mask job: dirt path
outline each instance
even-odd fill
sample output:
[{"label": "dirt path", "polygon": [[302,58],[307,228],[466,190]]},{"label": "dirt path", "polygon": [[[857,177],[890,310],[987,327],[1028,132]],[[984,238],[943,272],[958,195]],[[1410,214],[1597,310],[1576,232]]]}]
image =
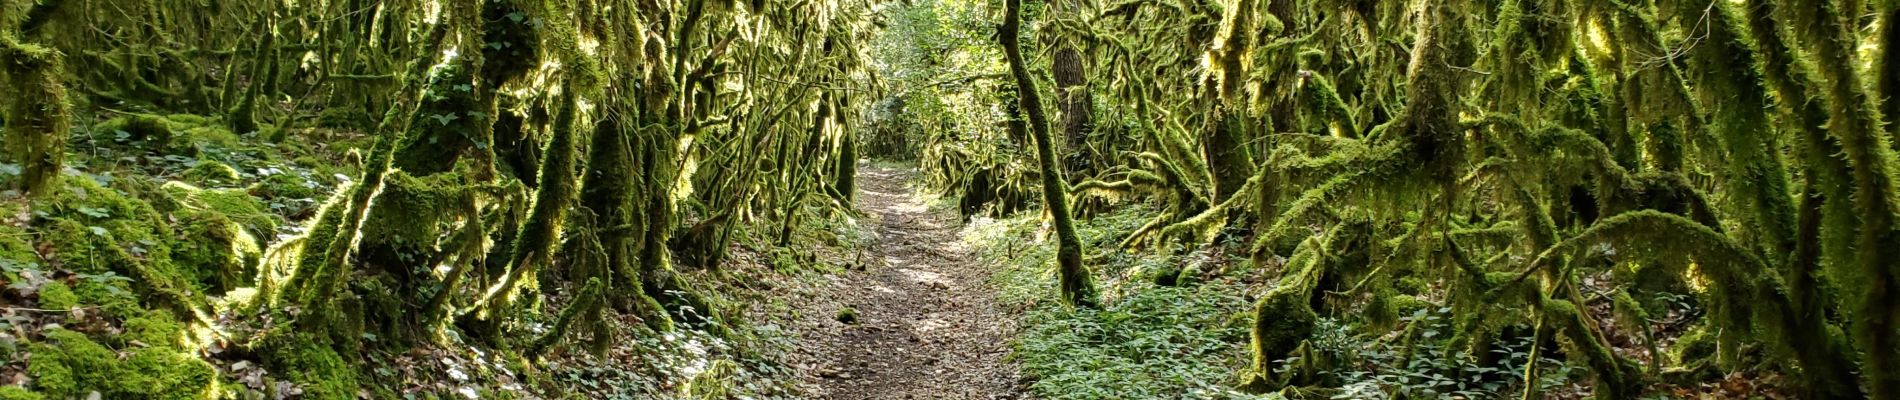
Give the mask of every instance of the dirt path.
[{"label": "dirt path", "polygon": [[[1014,319],[998,309],[986,284],[987,268],[964,261],[966,250],[957,241],[958,219],[953,215],[934,213],[912,196],[907,184],[913,171],[867,166],[860,167],[858,203],[878,233],[863,258],[864,268],[843,273],[798,308],[807,313],[799,335],[814,364],[803,385],[815,399],[1021,399],[1016,366],[1004,359]],[[857,324],[837,322],[837,311],[847,306],[857,311]]]}]

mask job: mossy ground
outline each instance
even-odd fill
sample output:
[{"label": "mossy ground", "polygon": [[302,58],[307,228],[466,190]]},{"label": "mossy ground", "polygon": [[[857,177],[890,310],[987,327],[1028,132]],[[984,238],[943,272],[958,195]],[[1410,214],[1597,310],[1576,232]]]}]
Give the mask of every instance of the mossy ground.
[{"label": "mossy ground", "polygon": [[258,145],[259,141],[229,132],[212,119],[189,115],[127,114],[73,129],[74,148],[86,149],[68,155],[69,176],[61,190],[31,201],[0,193],[0,262],[8,288],[0,301],[27,306],[26,312],[11,312],[7,325],[17,328],[0,337],[20,350],[0,362],[0,370],[18,371],[0,379],[0,399],[84,398],[95,393],[110,399],[197,399],[264,398],[290,391],[318,394],[311,382],[341,382],[348,387],[327,398],[355,398],[356,385],[328,377],[313,379],[268,374],[248,352],[226,351],[247,328],[225,317],[236,311],[224,297],[255,285],[261,253],[300,218],[296,205],[324,195],[338,179],[321,177],[346,173],[343,150],[311,151],[308,145]]}]

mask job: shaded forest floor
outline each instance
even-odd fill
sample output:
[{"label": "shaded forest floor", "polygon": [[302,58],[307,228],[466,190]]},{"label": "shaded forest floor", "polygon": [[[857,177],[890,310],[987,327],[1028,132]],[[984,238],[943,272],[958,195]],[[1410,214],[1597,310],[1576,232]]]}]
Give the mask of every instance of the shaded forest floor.
[{"label": "shaded forest floor", "polygon": [[994,271],[970,261],[969,252],[958,240],[959,223],[955,213],[929,207],[908,185],[914,171],[870,164],[860,169],[857,204],[876,234],[843,274],[833,275],[803,298],[791,300],[806,313],[794,327],[804,344],[799,347],[811,361],[802,384],[813,398],[848,399],[1021,399],[1017,367],[1005,359],[1016,319],[999,308],[987,280]]}]

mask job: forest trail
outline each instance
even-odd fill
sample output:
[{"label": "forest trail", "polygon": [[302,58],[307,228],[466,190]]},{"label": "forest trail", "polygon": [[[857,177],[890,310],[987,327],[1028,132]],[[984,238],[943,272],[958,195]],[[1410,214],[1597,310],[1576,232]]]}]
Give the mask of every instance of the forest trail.
[{"label": "forest trail", "polygon": [[[804,385],[814,398],[849,400],[865,399],[1020,399],[1016,365],[1004,359],[1015,320],[998,308],[986,283],[990,270],[965,261],[967,250],[957,241],[958,219],[954,214],[933,211],[913,194],[909,182],[915,171],[866,164],[859,169],[858,207],[869,217],[877,232],[861,261],[862,268],[844,271],[809,300],[807,320],[817,322],[801,324],[803,345],[815,364]],[[836,312],[847,306],[855,310],[856,324],[839,323]]]}]

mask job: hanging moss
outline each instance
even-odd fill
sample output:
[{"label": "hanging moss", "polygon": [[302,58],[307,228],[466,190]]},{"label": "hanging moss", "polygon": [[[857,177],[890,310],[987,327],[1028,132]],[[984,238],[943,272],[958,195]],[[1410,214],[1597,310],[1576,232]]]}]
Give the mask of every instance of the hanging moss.
[{"label": "hanging moss", "polygon": [[574,228],[591,230],[605,254],[601,273],[609,275],[607,295],[626,307],[634,309],[650,328],[663,332],[672,329],[672,321],[652,294],[646,291],[642,282],[642,274],[638,267],[639,248],[648,228],[638,201],[642,190],[630,139],[636,132],[620,122],[620,116],[610,114],[596,123],[590,144],[586,171],[582,175],[580,205],[594,214],[592,226],[581,225]]}]

